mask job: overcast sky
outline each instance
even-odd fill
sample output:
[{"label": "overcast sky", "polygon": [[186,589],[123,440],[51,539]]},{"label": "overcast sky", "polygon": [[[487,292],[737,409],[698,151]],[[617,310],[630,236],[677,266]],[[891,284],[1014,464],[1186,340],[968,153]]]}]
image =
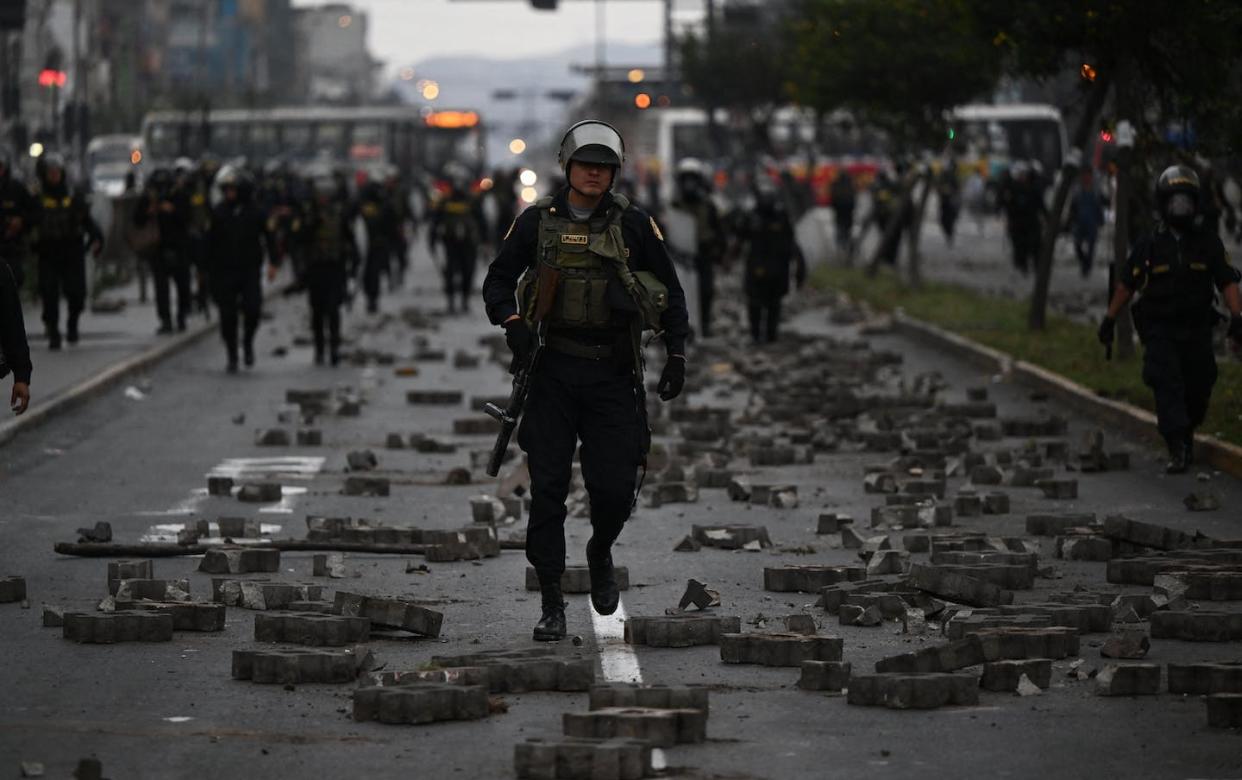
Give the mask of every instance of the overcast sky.
[{"label": "overcast sky", "polygon": [[[373,54],[384,61],[388,70],[436,56],[470,54],[496,58],[517,58],[556,52],[595,40],[596,0],[562,0],[556,12],[533,10],[527,0],[351,0],[351,4],[368,12],[369,43]],[[605,0],[606,39],[636,43],[653,43],[662,39],[663,3],[656,0]],[[324,4],[318,0],[294,0],[294,6],[311,6]]]}]

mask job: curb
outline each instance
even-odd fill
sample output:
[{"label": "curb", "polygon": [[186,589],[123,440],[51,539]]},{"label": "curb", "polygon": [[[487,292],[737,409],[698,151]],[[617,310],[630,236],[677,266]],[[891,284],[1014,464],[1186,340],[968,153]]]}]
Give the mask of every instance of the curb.
[{"label": "curb", "polygon": [[[115,364],[52,397],[45,402],[31,408],[24,414],[0,425],[0,447],[4,445],[21,433],[39,426],[54,416],[91,398],[119,382],[126,377],[149,367],[196,343],[208,335],[219,331],[218,313],[217,318],[190,328],[186,331]],[[287,285],[282,284],[270,288],[262,298],[265,305],[282,294]]]},{"label": "curb", "polygon": [[[1007,375],[1028,386],[1044,392],[1078,412],[1151,444],[1164,446],[1153,414],[1130,404],[1100,397],[1088,388],[1040,366],[1016,359],[1010,355],[900,312],[895,312],[893,318],[896,330],[902,334],[933,345],[977,366]],[[1242,478],[1242,448],[1201,433],[1194,438],[1197,460],[1236,478]]]}]

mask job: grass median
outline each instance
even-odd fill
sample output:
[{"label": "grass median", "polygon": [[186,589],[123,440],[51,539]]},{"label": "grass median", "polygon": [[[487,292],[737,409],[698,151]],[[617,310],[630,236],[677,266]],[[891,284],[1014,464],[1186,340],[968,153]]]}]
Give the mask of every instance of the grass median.
[{"label": "grass median", "polygon": [[[1050,313],[1045,331],[1037,332],[1027,329],[1027,301],[1002,299],[950,284],[927,282],[918,289],[911,288],[887,269],[870,279],[862,269],[822,266],[816,269],[811,280],[815,287],[843,292],[884,312],[902,308],[905,313],[1064,376],[1108,398],[1123,401],[1153,411],[1152,393],[1141,381],[1141,347],[1133,359],[1106,361],[1093,327]],[[1218,359],[1219,374],[1207,420],[1200,431],[1242,446],[1242,365],[1232,358]]]}]

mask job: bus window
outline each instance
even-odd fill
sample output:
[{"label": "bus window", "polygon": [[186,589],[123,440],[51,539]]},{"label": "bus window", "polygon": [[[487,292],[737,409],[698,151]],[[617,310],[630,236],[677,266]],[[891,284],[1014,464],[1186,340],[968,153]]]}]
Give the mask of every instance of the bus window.
[{"label": "bus window", "polygon": [[355,124],[352,129],[352,133],[349,158],[356,160],[377,160],[384,159],[388,151],[386,125],[376,122]]},{"label": "bus window", "polygon": [[248,155],[252,160],[261,161],[282,152],[277,136],[277,129],[275,125],[267,122],[255,122],[249,126]]},{"label": "bus window", "polygon": [[210,149],[214,155],[227,158],[245,153],[242,140],[242,134],[243,126],[236,123],[214,123],[211,128]]},{"label": "bus window", "polygon": [[162,160],[175,158],[180,152],[180,136],[181,128],[179,123],[169,122],[154,122],[149,125],[145,142],[147,153],[153,160]]},{"label": "bus window", "polygon": [[338,158],[344,156],[345,128],[344,124],[339,122],[324,122],[316,125],[315,142],[315,149],[318,154]]},{"label": "bus window", "polygon": [[295,124],[286,124],[281,128],[280,143],[282,148],[292,155],[297,156],[308,156],[313,153],[311,128],[308,124],[297,123]]}]

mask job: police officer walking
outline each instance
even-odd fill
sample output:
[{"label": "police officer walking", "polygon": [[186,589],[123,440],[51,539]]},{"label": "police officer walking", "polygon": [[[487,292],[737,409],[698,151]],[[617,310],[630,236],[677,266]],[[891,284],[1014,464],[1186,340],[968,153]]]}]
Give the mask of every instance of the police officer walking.
[{"label": "police officer walking", "polygon": [[187,247],[188,202],[184,194],[175,188],[171,171],[161,168],[152,172],[143,195],[134,211],[132,220],[135,227],[143,227],[151,220],[156,220],[159,231],[158,245],[149,256],[151,266],[160,334],[172,333],[172,305],[170,297],[170,282],[176,289],[176,329],[184,331],[191,303],[190,266]]},{"label": "police officer walking", "polygon": [[338,366],[341,337],[341,309],[348,280],[355,272],[358,254],[349,211],[337,196],[336,181],[329,175],[316,175],[312,181],[313,200],[305,210],[301,230],[304,237],[303,251],[314,341],[314,360],[317,366],[323,364],[326,350],[331,365]]},{"label": "police officer walking", "polygon": [[51,350],[60,350],[59,304],[62,293],[67,303],[66,341],[71,344],[77,343],[79,336],[79,318],[85,305],[86,289],[85,250],[88,243],[97,258],[102,249],[102,232],[90,213],[88,204],[80,193],[71,192],[66,179],[63,159],[54,152],[41,156],[36,168],[40,188],[35,203],[34,221],[37,233],[34,249],[38,259],[39,286],[42,303],[42,317]]},{"label": "police officer walking", "polygon": [[782,301],[790,289],[791,266],[794,271],[796,284],[800,289],[805,282],[807,271],[804,257],[796,242],[792,220],[774,187],[768,180],[756,183],[754,209],[737,220],[737,240],[744,245],[745,267],[744,291],[747,299],[748,317],[752,340],[756,344],[775,342],[778,335]]},{"label": "police officer walking", "polygon": [[434,253],[437,243],[444,247],[444,265],[442,269],[445,294],[450,315],[456,311],[456,299],[460,297],[462,313],[468,309],[468,298],[471,293],[480,244],[486,231],[486,221],[480,199],[470,191],[469,172],[457,167],[450,175],[450,191],[432,207],[428,235],[429,249]]},{"label": "police officer walking", "polygon": [[620,600],[610,551],[633,507],[638,469],[644,464],[650,440],[646,414],[641,337],[643,330],[661,331],[668,356],[657,389],[666,402],[680,395],[685,381],[685,341],[690,331],[684,295],[655,220],[623,196],[611,192],[624,159],[624,143],[615,129],[604,122],[589,120],[572,125],[562,139],[558,157],[569,185],[524,211],[513,223],[482,285],[489,321],[503,327],[517,366],[537,357],[518,440],[527,457],[533,495],[526,542],[527,557],[538,574],[543,612],[534,630],[535,641],[561,640],[567,633],[560,581],[565,568],[564,521],[574,453],[578,444],[584,482],[590,497],[592,536],[586,547],[593,608],[600,614],[613,614]]},{"label": "police officer walking", "polygon": [[1001,187],[1000,198],[1007,220],[1007,229],[1011,244],[1013,265],[1021,274],[1026,275],[1039,255],[1045,209],[1041,186],[1029,163],[1017,160],[1010,168],[1009,177]]},{"label": "police officer walking", "polygon": [[219,312],[221,331],[227,354],[227,370],[231,373],[238,371],[238,321],[241,314],[243,359],[248,368],[255,363],[254,340],[259,324],[262,300],[261,279],[265,247],[268,240],[265,215],[253,202],[253,183],[246,172],[227,166],[217,176],[216,182],[224,199],[213,209],[209,239],[209,275]]},{"label": "police officer walking", "polygon": [[1156,199],[1161,219],[1155,231],[1135,244],[1098,331],[1098,339],[1108,348],[1114,342],[1115,318],[1137,293],[1138,300],[1131,309],[1136,329],[1144,345],[1143,380],[1153,390],[1159,430],[1171,454],[1166,470],[1170,474],[1183,473],[1194,462],[1193,443],[1194,430],[1204,421],[1217,372],[1211,332],[1219,317],[1214,307],[1215,290],[1219,290],[1230,313],[1229,336],[1242,346],[1242,296],[1239,292],[1240,273],[1230,265],[1220,237],[1197,220],[1201,194],[1199,178],[1191,168],[1177,165],[1167,168],[1157,180]]},{"label": "police officer walking", "polygon": [[722,263],[726,236],[719,210],[711,197],[711,186],[705,165],[696,158],[687,158],[678,163],[677,174],[678,193],[674,207],[690,213],[695,226],[695,246],[694,266],[696,271],[700,316],[700,335],[705,338],[711,336],[711,325],[715,288],[715,269]]},{"label": "police officer walking", "polygon": [[0,147],[0,264],[9,267],[15,288],[19,293],[24,279],[24,238],[28,230],[33,203],[31,195],[22,182],[12,177],[12,157],[6,149]]},{"label": "police officer walking", "polygon": [[359,206],[359,213],[365,223],[367,238],[367,249],[363,269],[363,288],[367,301],[367,313],[377,313],[381,278],[390,274],[390,261],[393,250],[393,237],[398,229],[398,217],[390,199],[378,182],[367,182],[363,189]]}]

